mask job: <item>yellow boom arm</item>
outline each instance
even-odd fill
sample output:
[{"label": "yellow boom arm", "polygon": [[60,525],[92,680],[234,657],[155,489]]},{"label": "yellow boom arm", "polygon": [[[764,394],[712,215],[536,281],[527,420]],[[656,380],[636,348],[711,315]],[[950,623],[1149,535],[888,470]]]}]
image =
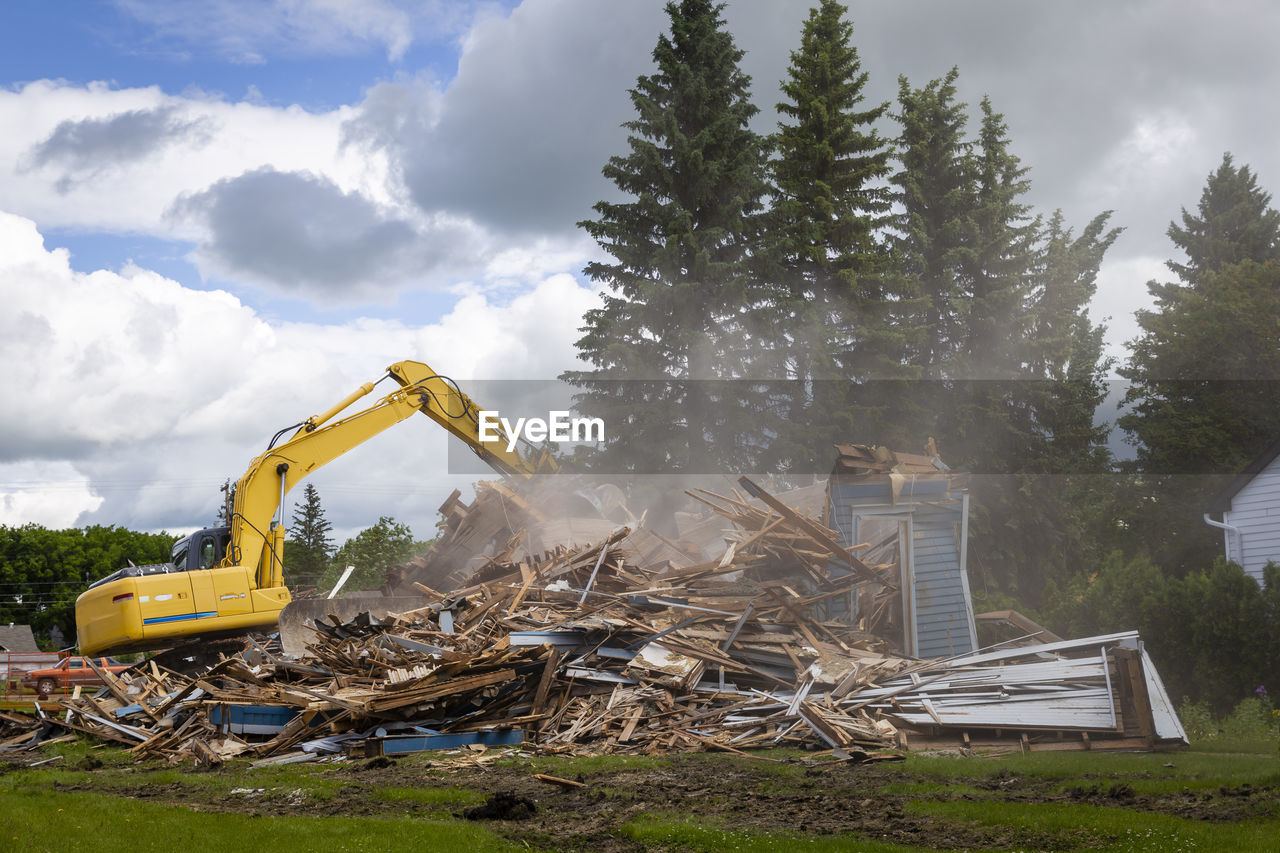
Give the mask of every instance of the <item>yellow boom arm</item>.
[{"label": "yellow boom arm", "polygon": [[420,362],[404,361],[389,366],[388,374],[399,387],[368,407],[339,418],[349,407],[372,392],[376,383],[367,383],[322,414],[306,419],[292,436],[255,458],[237,484],[226,554],[217,566],[189,552],[180,566],[133,567],[95,584],[76,600],[77,639],[83,653],[94,655],[143,650],[171,645],[180,640],[213,638],[272,628],[291,595],[284,585],[281,559],[286,531],[282,523],[273,523],[287,493],[302,478],[356,446],[420,411],[463,441],[488,464],[504,475],[525,477],[557,470],[552,456],[523,443],[526,454],[506,449],[511,446],[504,430],[498,427],[499,441],[480,442],[477,405],[451,381]]},{"label": "yellow boom arm", "polygon": [[507,450],[507,440],[481,443],[477,418],[478,406],[451,381],[420,362],[404,361],[389,366],[386,373],[401,386],[369,407],[337,421],[332,420],[375,388],[374,383],[367,383],[322,414],[307,419],[292,437],[254,459],[237,484],[231,524],[231,543],[223,565],[256,566],[255,583],[258,588],[283,586],[280,558],[283,544],[283,526],[271,527],[271,519],[277,514],[285,495],[295,484],[318,468],[417,412],[425,414],[461,440],[498,472],[508,476],[526,477],[557,470],[553,457],[526,444],[527,455]]}]

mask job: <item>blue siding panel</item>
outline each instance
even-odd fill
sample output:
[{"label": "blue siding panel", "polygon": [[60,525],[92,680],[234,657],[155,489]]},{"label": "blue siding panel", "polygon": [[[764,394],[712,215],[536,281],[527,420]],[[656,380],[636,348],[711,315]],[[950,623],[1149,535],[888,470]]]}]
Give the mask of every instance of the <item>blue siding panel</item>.
[{"label": "blue siding panel", "polygon": [[830,518],[844,545],[854,545],[853,514],[869,519],[878,516],[911,517],[913,538],[917,655],[921,657],[946,657],[973,652],[977,644],[971,630],[970,604],[961,575],[957,525],[963,519],[959,502],[947,502],[946,485],[943,481],[905,482],[897,504],[891,504],[891,494],[886,484],[834,484],[831,489]]}]

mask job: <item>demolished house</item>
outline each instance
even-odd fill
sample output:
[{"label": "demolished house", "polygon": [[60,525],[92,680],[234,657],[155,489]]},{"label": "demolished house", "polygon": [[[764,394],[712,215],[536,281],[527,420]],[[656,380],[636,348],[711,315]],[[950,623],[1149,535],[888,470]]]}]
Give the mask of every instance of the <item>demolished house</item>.
[{"label": "demolished house", "polygon": [[[444,504],[441,534],[427,555],[390,573],[387,590],[402,609],[370,615],[367,599],[334,600],[330,618],[284,630],[283,647],[252,639],[246,651],[196,675],[178,674],[149,662],[118,676],[103,672],[108,690],[38,706],[35,721],[7,713],[3,748],[26,748],[80,732],[123,744],[136,754],[213,763],[236,754],[276,763],[332,755],[371,756],[440,748],[514,746],[551,754],[724,750],[796,745],[859,761],[890,757],[910,748],[1009,749],[1148,749],[1186,745],[1186,736],[1136,633],[978,649],[964,568],[966,498],[962,480],[936,458],[844,445],[829,481],[775,492],[744,476],[731,488],[686,490],[693,509],[678,515],[678,536],[662,535],[631,514],[614,487],[565,489],[568,478],[543,478],[520,490],[505,483],[480,483],[470,505],[456,493]],[[291,641],[301,642],[300,654],[284,654]]]}]

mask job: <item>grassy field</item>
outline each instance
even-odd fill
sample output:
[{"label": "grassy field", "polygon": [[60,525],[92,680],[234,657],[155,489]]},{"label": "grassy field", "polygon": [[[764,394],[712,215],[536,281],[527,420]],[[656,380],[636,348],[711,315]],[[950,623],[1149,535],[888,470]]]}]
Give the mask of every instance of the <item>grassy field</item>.
[{"label": "grassy field", "polygon": [[[281,766],[254,770],[237,761],[209,771],[154,762],[135,764],[120,750],[67,742],[0,765],[0,842],[14,850],[142,853],[179,850],[277,851],[284,848],[334,851],[585,850],[867,850],[1280,850],[1280,763],[1273,740],[1213,740],[1177,753],[1035,753],[1002,757],[911,756],[904,762],[852,765],[798,752],[760,753],[771,762],[721,754],[651,757],[552,758],[509,753],[450,757],[427,753],[401,758]],[[538,772],[579,781],[583,787],[567,788],[536,781]],[[490,817],[470,820],[466,811],[488,806]],[[33,768],[20,763],[56,756],[59,761]]]}]

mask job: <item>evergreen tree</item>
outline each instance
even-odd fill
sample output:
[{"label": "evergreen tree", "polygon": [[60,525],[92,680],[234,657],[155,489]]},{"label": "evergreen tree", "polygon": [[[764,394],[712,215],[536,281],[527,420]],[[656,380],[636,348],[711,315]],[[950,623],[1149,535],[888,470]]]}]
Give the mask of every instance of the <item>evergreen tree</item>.
[{"label": "evergreen tree", "polygon": [[1012,151],[1006,121],[984,97],[976,139],[965,140],[966,108],[955,99],[956,69],[918,90],[899,80],[901,170],[893,178],[901,208],[893,243],[900,273],[920,281],[924,344],[913,357],[930,381],[911,396],[930,416],[920,424],[937,438],[949,463],[972,473],[971,561],[978,587],[1037,603],[1048,588],[1067,582],[1088,542],[1088,489],[1066,475],[1106,470],[1105,429],[1093,426],[1094,413],[1105,394],[1101,331],[1090,324],[1086,311],[1102,256],[1118,232],[1103,233],[1107,216],[1099,216],[1076,241],[1057,214],[1046,227],[1024,199],[1030,188],[1027,169]]},{"label": "evergreen tree", "polygon": [[[778,268],[771,277],[779,283],[772,303],[783,372],[791,380],[787,427],[780,430],[770,449],[775,460],[820,468],[829,462],[831,443],[850,439],[850,424],[838,416],[851,410],[848,382],[912,374],[904,365],[906,326],[891,314],[901,297],[888,289],[887,254],[876,238],[888,219],[890,193],[879,181],[890,173],[891,146],[873,127],[888,110],[888,102],[861,110],[868,74],[861,68],[845,6],[835,0],[825,0],[811,11],[781,87],[787,99],[776,106],[783,119],[772,143],[777,156],[771,166],[776,195],[767,232]],[[865,393],[858,413],[866,416]]]},{"label": "evergreen tree", "polygon": [[1280,400],[1280,216],[1248,167],[1236,167],[1229,153],[1208,180],[1195,214],[1182,210],[1181,225],[1171,222],[1168,235],[1187,260],[1166,263],[1180,281],[1148,284],[1156,309],[1136,312],[1141,334],[1131,344],[1131,360],[1120,372],[1131,384],[1123,400],[1133,408],[1118,420],[1137,447],[1137,471],[1129,526],[1138,541],[1154,549],[1158,563],[1178,571],[1205,565],[1217,550],[1219,537],[1199,520],[1209,498],[1276,437],[1275,416]]},{"label": "evergreen tree", "polygon": [[1133,351],[1129,364],[1119,372],[1132,383],[1124,402],[1137,404],[1119,423],[1138,444],[1138,462],[1144,471],[1163,473],[1231,473],[1261,450],[1273,432],[1248,414],[1260,407],[1254,392],[1268,389],[1247,380],[1280,378],[1273,298],[1267,283],[1280,256],[1280,213],[1269,206],[1271,196],[1260,189],[1247,165],[1237,169],[1228,153],[1215,173],[1210,175],[1195,215],[1182,210],[1182,225],[1171,223],[1167,234],[1187,256],[1187,263],[1166,262],[1181,281],[1174,283],[1149,282],[1148,289],[1155,301],[1155,309],[1136,313],[1142,333],[1131,345]]},{"label": "evergreen tree", "polygon": [[981,101],[982,121],[970,165],[974,182],[971,208],[967,213],[967,237],[959,249],[960,267],[957,347],[965,374],[971,378],[1008,378],[1022,376],[1027,356],[1026,345],[1032,314],[1027,310],[1036,258],[1036,244],[1041,225],[1022,198],[1029,190],[1028,170],[1009,149],[1008,127],[1002,115],[994,111],[988,97]]},{"label": "evergreen tree", "polygon": [[[1183,208],[1181,212],[1182,225],[1171,222],[1168,231],[1169,238],[1187,254],[1187,263],[1181,264],[1171,260],[1167,264],[1187,287],[1200,288],[1203,274],[1245,261],[1262,262],[1280,257],[1280,213],[1270,207],[1271,196],[1257,186],[1256,177],[1247,166],[1236,168],[1229,151],[1215,173],[1210,176],[1198,206],[1198,213],[1193,215]],[[1169,297],[1178,287],[1165,285],[1158,288],[1157,296]]]},{"label": "evergreen tree", "polygon": [[638,116],[627,124],[629,153],[611,158],[602,172],[625,194],[627,200],[595,204],[599,218],[580,223],[613,259],[589,264],[584,273],[604,285],[603,306],[587,313],[578,349],[593,370],[567,372],[563,377],[582,389],[577,405],[586,414],[604,418],[613,437],[598,462],[620,471],[689,470],[701,463],[738,459],[751,449],[750,418],[742,418],[736,389],[715,381],[743,376],[760,331],[749,327],[747,308],[760,300],[751,267],[765,185],[763,177],[764,144],[747,124],[757,110],[749,101],[749,77],[738,68],[743,52],[736,47],[720,16],[724,5],[705,0],[682,0],[666,4],[672,32],[661,35],[653,54],[657,73],[640,77],[630,96]]},{"label": "evergreen tree", "polygon": [[952,436],[954,456],[971,470],[985,474],[1006,474],[1024,470],[1028,461],[1042,458],[1044,450],[1031,405],[1032,388],[1026,371],[1030,346],[1029,334],[1033,316],[1030,296],[1038,260],[1036,246],[1040,224],[1022,199],[1030,187],[1026,169],[1009,149],[1007,125],[985,97],[980,105],[983,115],[978,137],[965,159],[972,184],[967,193],[968,208],[958,212],[953,226],[962,234],[953,253],[958,267],[950,297],[951,363],[944,376],[964,382],[950,384],[936,409],[939,419],[939,433]]},{"label": "evergreen tree", "polygon": [[1090,459],[1088,466],[1073,465],[1076,470],[1104,470],[1108,462],[1097,448],[1105,443],[1107,428],[1094,424],[1093,413],[1106,394],[1105,377],[1113,363],[1103,355],[1104,327],[1091,323],[1087,309],[1096,291],[1096,279],[1103,257],[1123,229],[1106,227],[1112,213],[1099,213],[1076,239],[1064,223],[1061,211],[1054,212],[1041,236],[1040,259],[1030,298],[1032,309],[1027,366],[1031,375],[1048,381],[1058,388],[1057,400],[1063,404],[1060,417],[1051,417],[1049,431],[1061,456]]},{"label": "evergreen tree", "polygon": [[[1110,213],[1099,214],[1076,239],[1056,211],[1040,236],[1037,264],[1029,278],[1023,327],[1030,331],[1020,343],[1024,353],[1024,379],[999,382],[1009,409],[1017,413],[1019,443],[1000,448],[1009,462],[1002,476],[975,481],[975,559],[993,569],[1004,590],[1015,591],[1028,606],[1037,606],[1079,580],[1080,574],[1103,557],[1098,542],[1110,525],[1108,498],[1115,483],[1110,476],[1109,425],[1095,423],[1097,409],[1107,395],[1106,375],[1112,362],[1103,356],[1103,328],[1092,324],[1086,311],[1096,289],[1096,276],[1104,254],[1121,231],[1106,228]],[[993,408],[992,422],[1001,414]]]},{"label": "evergreen tree", "polygon": [[974,180],[971,144],[963,138],[967,117],[964,104],[956,102],[957,68],[953,68],[948,74],[918,89],[911,88],[906,77],[899,77],[898,120],[903,127],[897,141],[901,168],[891,179],[900,209],[894,221],[895,237],[890,241],[894,251],[896,272],[906,281],[916,283],[920,312],[918,323],[923,329],[919,347],[908,355],[911,362],[921,366],[927,378],[943,378],[951,374],[960,345],[962,316],[958,309],[962,291],[961,277],[966,245],[973,232]]},{"label": "evergreen tree", "polygon": [[304,486],[303,500],[295,505],[285,551],[284,564],[289,586],[297,588],[314,586],[321,574],[328,568],[330,557],[334,550],[333,543],[328,535],[332,530],[332,524],[326,519],[317,490],[313,484],[309,483]]}]

